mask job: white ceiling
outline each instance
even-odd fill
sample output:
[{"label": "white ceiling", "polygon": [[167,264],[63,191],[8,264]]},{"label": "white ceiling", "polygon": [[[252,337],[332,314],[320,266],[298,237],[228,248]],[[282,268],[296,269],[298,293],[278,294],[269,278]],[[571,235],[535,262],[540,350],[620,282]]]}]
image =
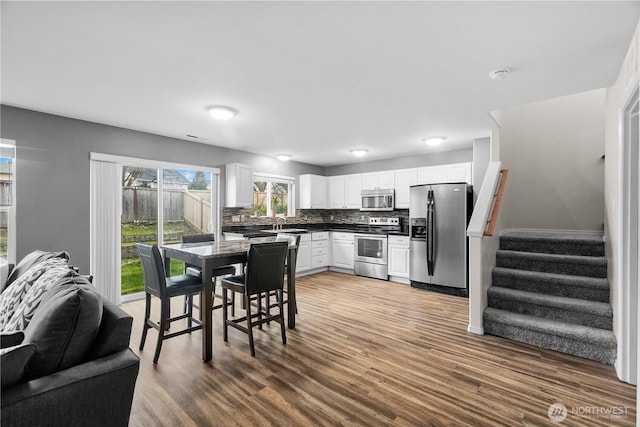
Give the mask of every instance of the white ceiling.
[{"label": "white ceiling", "polygon": [[[355,162],[348,149],[362,147],[370,149],[366,161],[433,152],[420,140],[427,135],[445,135],[448,139],[437,151],[471,146],[472,139],[489,135],[490,122],[486,112],[535,101],[608,86],[614,82],[639,18],[639,1],[499,2],[337,2],[1,2],[1,100],[3,104],[189,140],[196,134],[205,143],[262,154],[291,153],[296,161],[325,166]],[[215,122],[204,110],[210,104],[226,104],[238,109],[240,114],[230,122]],[[506,67],[513,69],[508,79],[494,82],[487,77],[492,70]]]}]

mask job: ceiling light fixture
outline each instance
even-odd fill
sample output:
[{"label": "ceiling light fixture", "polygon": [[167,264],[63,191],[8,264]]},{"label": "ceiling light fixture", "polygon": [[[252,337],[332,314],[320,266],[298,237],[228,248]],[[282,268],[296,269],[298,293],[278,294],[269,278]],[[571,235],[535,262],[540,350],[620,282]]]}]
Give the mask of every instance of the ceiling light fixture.
[{"label": "ceiling light fixture", "polygon": [[238,111],[230,107],[218,105],[207,107],[207,110],[212,117],[218,120],[228,120],[232,118],[238,114]]},{"label": "ceiling light fixture", "polygon": [[277,153],[276,158],[281,161],[286,161],[290,160],[292,156],[289,154],[278,154]]},{"label": "ceiling light fixture", "polygon": [[499,81],[505,79],[509,74],[511,70],[508,68],[503,68],[505,69],[501,69],[495,70],[490,73],[489,72],[489,77],[493,80]]},{"label": "ceiling light fixture", "polygon": [[447,138],[443,136],[429,136],[431,137],[426,137],[421,140],[427,144],[427,145],[434,146],[440,145]]},{"label": "ceiling light fixture", "polygon": [[366,149],[353,149],[349,151],[356,157],[361,157],[365,156],[368,152],[368,150]]}]

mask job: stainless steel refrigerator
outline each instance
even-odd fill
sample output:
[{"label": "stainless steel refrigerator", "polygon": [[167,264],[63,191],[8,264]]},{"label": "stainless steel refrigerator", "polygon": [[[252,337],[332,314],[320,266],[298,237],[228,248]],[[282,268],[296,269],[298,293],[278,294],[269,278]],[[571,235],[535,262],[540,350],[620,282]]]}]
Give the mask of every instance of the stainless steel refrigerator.
[{"label": "stainless steel refrigerator", "polygon": [[412,286],[429,288],[438,287],[453,288],[466,291],[468,284],[468,255],[466,229],[471,215],[473,199],[471,186],[465,183],[446,183],[410,186],[410,278]]}]

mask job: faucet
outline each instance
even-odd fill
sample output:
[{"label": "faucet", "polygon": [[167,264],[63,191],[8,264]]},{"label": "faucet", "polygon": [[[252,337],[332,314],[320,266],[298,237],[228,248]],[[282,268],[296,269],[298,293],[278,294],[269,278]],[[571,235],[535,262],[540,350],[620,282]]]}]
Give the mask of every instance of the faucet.
[{"label": "faucet", "polygon": [[282,216],[283,217],[276,217],[276,229],[280,229],[280,231],[283,227],[283,225],[282,223],[278,224],[279,220],[283,220],[281,221],[286,222],[286,217]]}]

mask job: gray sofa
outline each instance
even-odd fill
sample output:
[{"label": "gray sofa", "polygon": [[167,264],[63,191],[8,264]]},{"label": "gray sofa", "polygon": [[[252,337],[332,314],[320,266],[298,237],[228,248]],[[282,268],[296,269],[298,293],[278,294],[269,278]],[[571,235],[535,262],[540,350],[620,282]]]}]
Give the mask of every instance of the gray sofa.
[{"label": "gray sofa", "polygon": [[[115,305],[103,299],[85,277],[75,273],[69,273],[64,279],[55,283],[45,294],[24,331],[1,335],[1,348],[12,352],[14,360],[3,358],[8,355],[3,353],[0,423],[3,427],[16,426],[128,426],[136,379],[139,369],[139,360],[129,347],[132,317]],[[20,358],[29,360],[21,369]],[[14,363],[18,367],[9,371],[9,366]]]}]

